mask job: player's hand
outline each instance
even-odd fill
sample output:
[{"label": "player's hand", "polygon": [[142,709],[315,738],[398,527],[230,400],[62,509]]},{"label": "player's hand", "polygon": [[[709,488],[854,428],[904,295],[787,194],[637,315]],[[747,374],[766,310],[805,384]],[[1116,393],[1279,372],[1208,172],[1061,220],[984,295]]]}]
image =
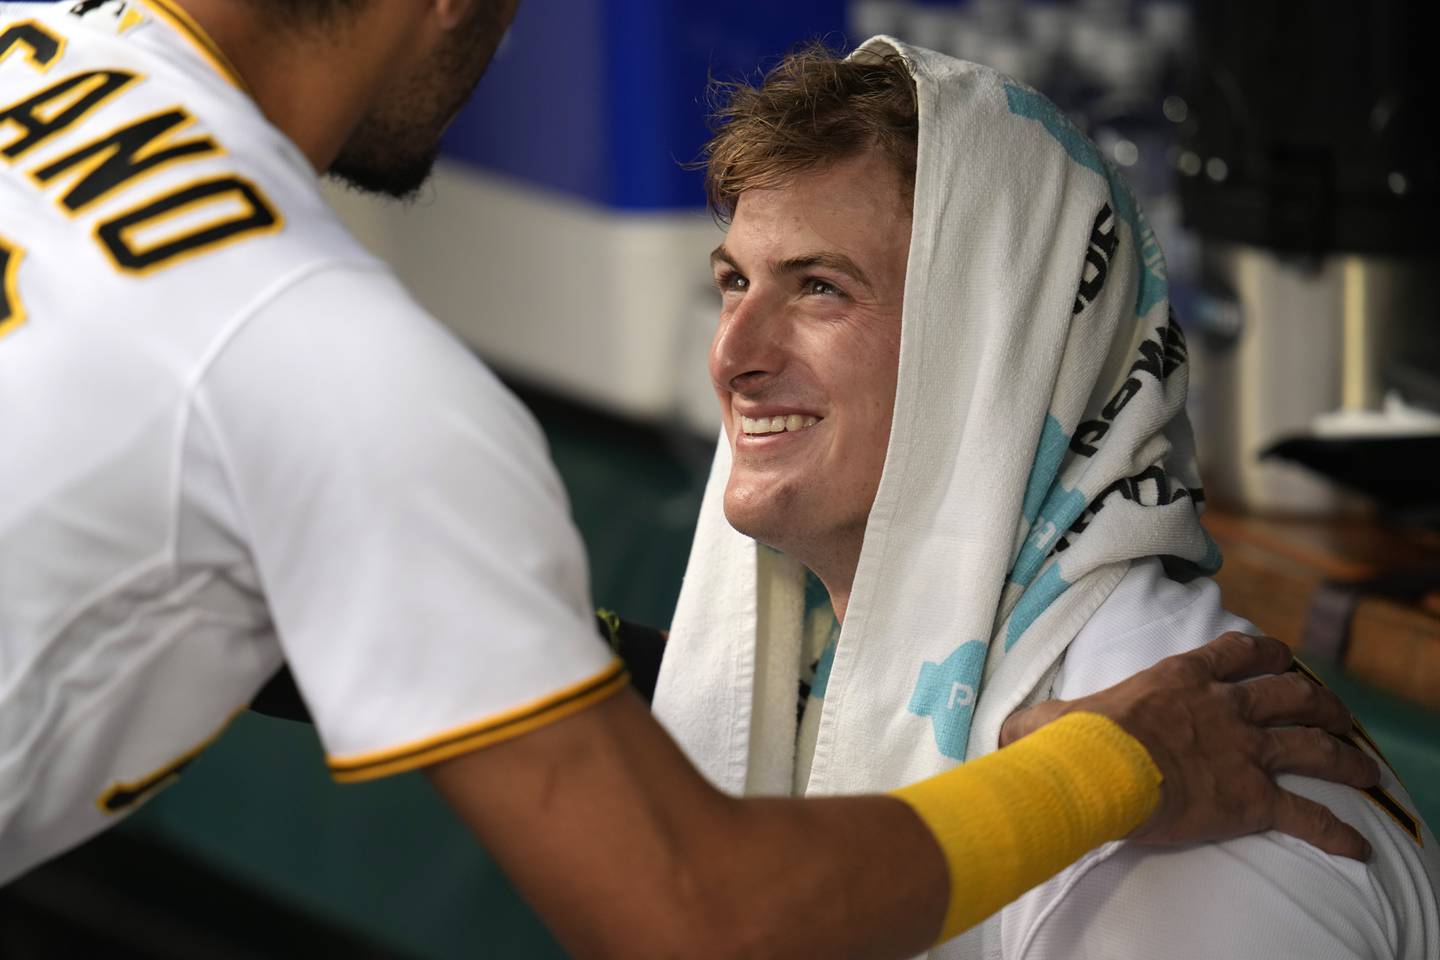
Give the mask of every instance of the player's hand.
[{"label": "player's hand", "polygon": [[1363,860],[1370,856],[1365,838],[1322,805],[1279,788],[1273,778],[1279,773],[1295,773],[1364,788],[1379,783],[1379,765],[1365,753],[1335,738],[1351,731],[1352,717],[1338,697],[1294,672],[1282,673],[1291,665],[1290,649],[1274,638],[1227,633],[1201,648],[1166,659],[1112,687],[1077,700],[1047,702],[1011,715],[1001,730],[1002,746],[1072,710],[1096,712],[1113,719],[1146,747],[1163,776],[1160,804],[1130,839],[1155,844],[1207,842],[1273,829],[1308,842],[1325,852]]}]

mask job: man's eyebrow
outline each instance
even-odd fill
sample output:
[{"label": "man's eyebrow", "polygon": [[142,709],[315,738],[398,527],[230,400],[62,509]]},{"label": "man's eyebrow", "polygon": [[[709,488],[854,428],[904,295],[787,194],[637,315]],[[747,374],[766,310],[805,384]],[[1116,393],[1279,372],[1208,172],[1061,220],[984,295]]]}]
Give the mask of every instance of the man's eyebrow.
[{"label": "man's eyebrow", "polygon": [[[774,264],[772,268],[775,273],[794,273],[817,267],[823,267],[841,272],[851,277],[869,289],[873,290],[872,285],[863,270],[850,258],[844,254],[832,252],[820,252],[785,259]],[[709,261],[713,264],[723,262],[738,270],[738,265],[722,243],[711,252]]]},{"label": "man's eyebrow", "polygon": [[844,254],[833,252],[818,252],[780,261],[772,268],[778,273],[788,273],[799,272],[816,267],[822,267],[844,273],[857,281],[867,288],[873,290],[871,283],[862,269],[850,258]]}]

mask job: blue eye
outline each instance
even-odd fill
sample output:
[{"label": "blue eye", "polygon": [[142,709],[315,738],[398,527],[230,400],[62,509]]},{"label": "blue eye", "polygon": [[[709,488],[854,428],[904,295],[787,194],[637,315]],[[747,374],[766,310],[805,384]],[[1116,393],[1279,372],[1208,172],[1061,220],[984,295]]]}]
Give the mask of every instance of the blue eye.
[{"label": "blue eye", "polygon": [[806,278],[803,287],[804,293],[808,295],[831,296],[843,296],[843,292],[839,288],[827,281],[819,278]]}]

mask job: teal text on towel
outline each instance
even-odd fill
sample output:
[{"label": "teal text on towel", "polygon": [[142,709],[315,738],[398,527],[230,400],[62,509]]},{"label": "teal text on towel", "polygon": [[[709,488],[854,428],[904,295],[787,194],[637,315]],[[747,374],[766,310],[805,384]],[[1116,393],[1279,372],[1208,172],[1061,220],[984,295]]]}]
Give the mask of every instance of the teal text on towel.
[{"label": "teal text on towel", "polygon": [[1037,92],[1007,83],[1004,88],[1011,113],[1040,123],[1066,151],[1073,161],[1105,177],[1117,213],[1130,227],[1137,269],[1137,315],[1144,316],[1159,302],[1169,296],[1163,256],[1158,241],[1138,208],[1128,187],[1109,164],[1104,161],[1095,145],[1078,130],[1051,101]]},{"label": "teal text on towel", "polygon": [[941,663],[922,662],[919,677],[908,706],[909,711],[917,716],[930,718],[936,746],[944,756],[958,760],[965,758],[975,702],[978,696],[987,647],[983,640],[963,643]]}]

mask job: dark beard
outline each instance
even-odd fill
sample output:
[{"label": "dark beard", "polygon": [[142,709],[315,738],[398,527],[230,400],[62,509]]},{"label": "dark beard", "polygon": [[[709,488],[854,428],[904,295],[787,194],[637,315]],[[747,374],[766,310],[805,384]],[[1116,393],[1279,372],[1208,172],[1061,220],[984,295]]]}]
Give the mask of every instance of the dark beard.
[{"label": "dark beard", "polygon": [[329,168],[327,175],[359,191],[386,196],[401,201],[413,200],[430,177],[439,153],[438,143],[424,155],[402,158],[393,155],[381,158],[350,155],[344,151]]},{"label": "dark beard", "polygon": [[439,153],[442,133],[469,98],[494,53],[510,17],[495,2],[478,2],[468,24],[432,56],[425,71],[394,91],[367,116],[353,132],[326,173],[355,188],[403,200],[412,200],[428,179]]}]

